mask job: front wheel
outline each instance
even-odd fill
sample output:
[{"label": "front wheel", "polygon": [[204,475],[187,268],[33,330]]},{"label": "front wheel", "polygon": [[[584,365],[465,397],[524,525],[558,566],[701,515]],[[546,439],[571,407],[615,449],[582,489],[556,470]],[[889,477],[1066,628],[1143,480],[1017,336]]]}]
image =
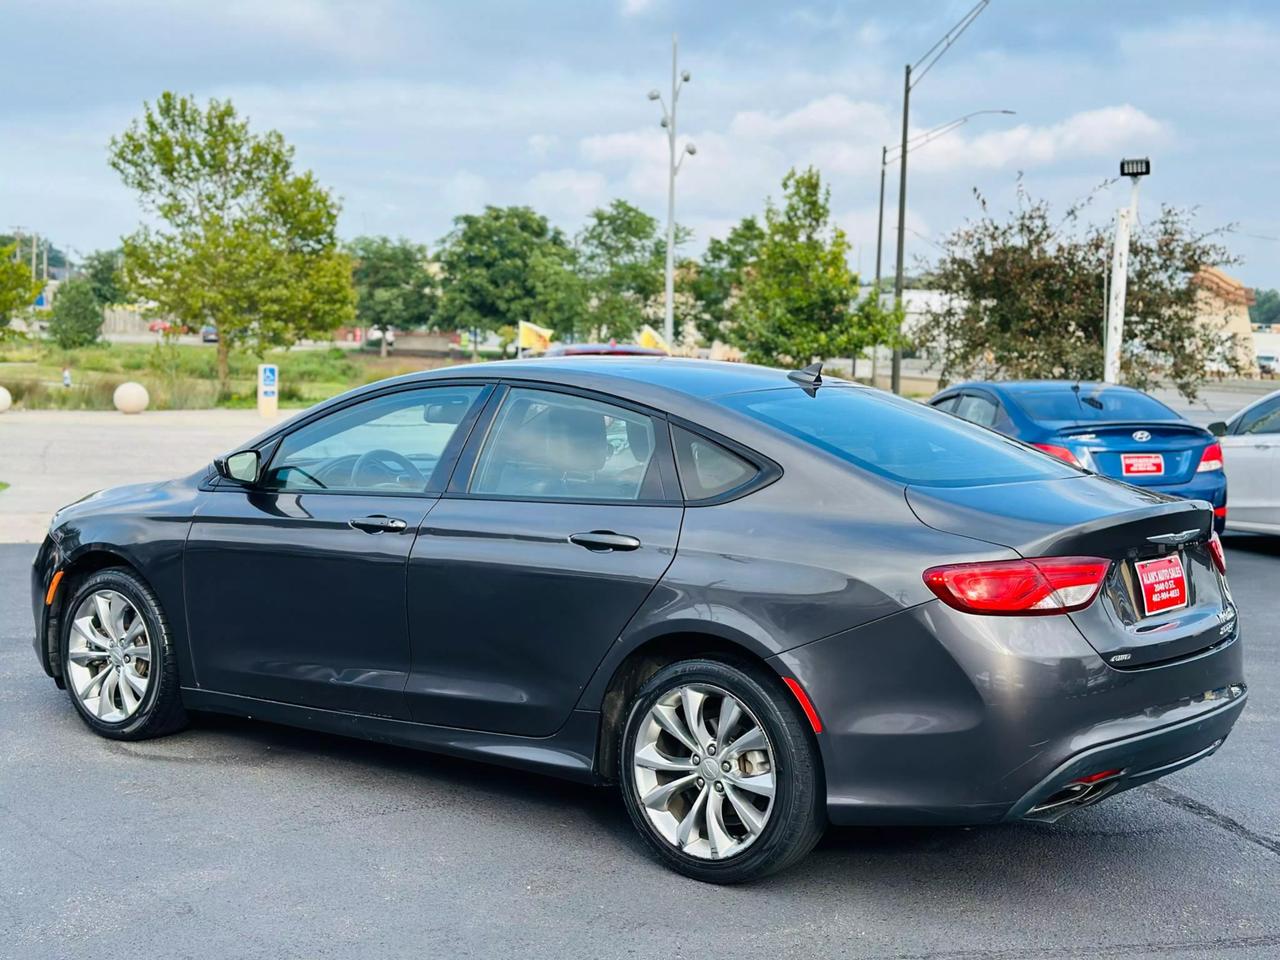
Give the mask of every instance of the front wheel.
[{"label": "front wheel", "polygon": [[758,878],[788,866],[807,854],[823,834],[825,815],[816,747],[796,704],[767,671],[750,665],[734,666],[706,659],[674,663],[658,671],[635,695],[619,749],[623,800],[637,829],[662,861],[691,878],[725,885]]},{"label": "front wheel", "polygon": [[62,626],[62,665],[68,693],[83,721],[98,734],[112,739],[139,740],[174,732],[186,724],[187,716],[182,705],[175,657],[164,612],[150,587],[129,569],[111,567],[92,574],[77,586],[66,608]]}]

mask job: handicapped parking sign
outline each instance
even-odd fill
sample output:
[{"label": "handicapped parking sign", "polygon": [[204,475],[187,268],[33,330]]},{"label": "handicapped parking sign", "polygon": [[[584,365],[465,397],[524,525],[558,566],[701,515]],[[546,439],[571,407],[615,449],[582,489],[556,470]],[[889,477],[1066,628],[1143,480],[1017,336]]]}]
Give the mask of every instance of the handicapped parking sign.
[{"label": "handicapped parking sign", "polygon": [[257,404],[260,415],[271,417],[276,415],[278,411],[278,366],[274,364],[259,364],[258,369]]}]

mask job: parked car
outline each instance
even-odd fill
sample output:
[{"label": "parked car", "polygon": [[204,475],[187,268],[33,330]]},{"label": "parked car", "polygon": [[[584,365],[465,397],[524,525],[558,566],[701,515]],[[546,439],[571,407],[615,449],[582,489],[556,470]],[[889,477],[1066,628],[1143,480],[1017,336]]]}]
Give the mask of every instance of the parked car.
[{"label": "parked car", "polygon": [[200,333],[202,342],[207,343],[217,343],[219,338],[216,326],[211,324],[207,324],[201,327]]},{"label": "parked car", "polygon": [[1225,453],[1226,472],[1231,488],[1232,504],[1227,526],[1229,531],[1280,534],[1280,406],[1280,391],[1276,391],[1244,408],[1228,422],[1211,424],[1209,429],[1217,435]]},{"label": "parked car", "polygon": [[1136,389],[1105,383],[1062,381],[981,382],[953,385],[930,399],[929,405],[1029,444],[1072,465],[1153,491],[1177,497],[1209,501],[1214,510],[1216,530],[1221,533],[1226,522],[1228,481],[1223,468],[1223,448],[1209,430],[1192,424],[1160,401]]},{"label": "parked car", "polygon": [[640,346],[636,344],[620,343],[612,340],[608,343],[590,343],[556,344],[551,345],[544,356],[548,357],[569,356],[597,356],[606,355],[649,356],[668,356],[666,352],[660,349]]},{"label": "parked car", "polygon": [[666,864],[691,877],[720,884],[751,879],[795,862],[817,842],[826,824],[990,824],[1027,819],[1047,821],[1210,756],[1221,746],[1247,701],[1238,620],[1209,508],[1101,478],[923,405],[820,375],[706,361],[618,357],[498,362],[421,372],[359,388],[304,412],[186,478],[107,489],[59,510],[33,564],[36,655],[88,726],[103,737],[131,741],[180,730],[190,711],[218,711],[517,766],[591,783],[615,783],[643,841]]},{"label": "parked car", "polygon": [[1256,359],[1260,375],[1270,377],[1275,375],[1280,364],[1274,354],[1258,354]]}]

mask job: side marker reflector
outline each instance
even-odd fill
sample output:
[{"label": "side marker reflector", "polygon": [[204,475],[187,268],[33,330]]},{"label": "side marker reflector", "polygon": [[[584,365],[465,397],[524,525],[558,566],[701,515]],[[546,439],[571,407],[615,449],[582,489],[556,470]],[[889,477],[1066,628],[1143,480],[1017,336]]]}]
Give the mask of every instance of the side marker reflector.
[{"label": "side marker reflector", "polygon": [[46,593],[45,602],[46,606],[51,605],[55,597],[56,593],[64,574],[64,570],[59,570],[53,575]]},{"label": "side marker reflector", "polygon": [[788,677],[783,677],[784,682],[795,696],[815,733],[821,733],[823,729],[821,720],[815,708],[804,689],[795,679]]}]

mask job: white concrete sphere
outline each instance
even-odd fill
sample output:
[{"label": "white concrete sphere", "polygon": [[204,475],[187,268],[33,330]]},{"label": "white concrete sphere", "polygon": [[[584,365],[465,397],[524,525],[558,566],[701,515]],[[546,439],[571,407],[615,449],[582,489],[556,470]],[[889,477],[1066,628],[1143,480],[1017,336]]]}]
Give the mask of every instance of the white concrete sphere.
[{"label": "white concrete sphere", "polygon": [[149,404],[149,395],[146,389],[142,384],[135,382],[126,382],[119,385],[113,393],[113,403],[120,412],[127,414],[136,414],[145,410]]},{"label": "white concrete sphere", "polygon": [[5,412],[12,406],[12,397],[9,391],[0,385],[0,414]]}]

